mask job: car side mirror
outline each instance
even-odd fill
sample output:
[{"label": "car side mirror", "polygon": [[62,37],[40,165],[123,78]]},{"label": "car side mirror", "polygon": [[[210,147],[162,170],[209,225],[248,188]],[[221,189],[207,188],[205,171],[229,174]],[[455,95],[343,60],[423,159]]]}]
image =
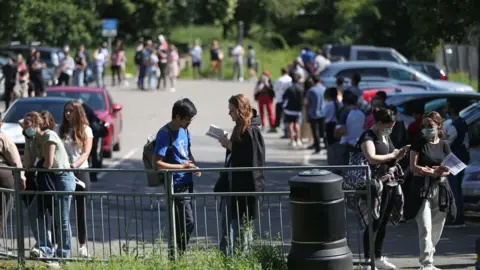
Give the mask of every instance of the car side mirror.
[{"label": "car side mirror", "polygon": [[122,110],[123,106],[119,104],[113,104],[112,107],[113,112],[117,112]]}]

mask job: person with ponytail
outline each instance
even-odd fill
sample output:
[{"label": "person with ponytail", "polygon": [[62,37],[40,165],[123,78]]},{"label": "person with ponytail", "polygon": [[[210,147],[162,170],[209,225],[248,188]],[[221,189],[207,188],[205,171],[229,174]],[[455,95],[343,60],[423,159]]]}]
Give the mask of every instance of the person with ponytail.
[{"label": "person with ponytail", "polygon": [[[226,150],[226,154],[225,167],[263,167],[265,164],[265,147],[264,140],[259,125],[258,117],[249,100],[244,95],[240,94],[231,97],[228,102],[229,115],[235,123],[232,134],[230,139],[225,136],[220,138],[219,141]],[[220,247],[221,251],[226,255],[230,255],[238,249],[238,238],[241,237],[244,250],[253,240],[253,234],[252,230],[248,228],[256,217],[257,201],[254,196],[235,196],[222,198],[222,218],[223,222],[222,226],[223,232]],[[214,189],[215,192],[259,192],[264,191],[265,185],[263,171],[254,171],[247,171],[222,173]]]},{"label": "person with ponytail", "polygon": [[[45,195],[35,195],[30,203],[28,210],[29,223],[36,242],[35,246],[30,252],[30,257],[37,257],[46,258],[53,257],[54,253],[53,245],[46,232],[48,227],[46,218],[46,214],[53,211],[55,226],[55,234],[56,238],[61,240],[60,246],[56,250],[56,257],[70,257],[71,243],[70,211],[71,195],[55,195],[54,198],[53,206],[45,207],[49,200],[45,200]],[[26,136],[32,138],[33,143],[30,159],[35,167],[47,169],[69,169],[70,165],[67,152],[62,141],[55,131],[51,129],[54,125],[49,121],[45,121],[45,116],[37,112],[29,112],[24,118],[23,124],[24,130]],[[36,177],[39,191],[62,191],[73,192],[75,189],[75,178],[72,172],[62,171],[57,171],[53,172],[38,172]]]},{"label": "person with ponytail", "polygon": [[[93,132],[89,125],[84,108],[80,102],[74,101],[70,101],[65,104],[63,116],[59,132],[60,137],[64,143],[68,155],[71,168],[85,169],[89,168],[88,159],[92,148]],[[79,251],[79,255],[83,257],[89,257],[86,245],[87,236],[86,231],[86,196],[80,195],[75,195],[76,207],[76,214],[78,226]],[[86,170],[74,173],[77,179],[75,191],[88,191],[90,186],[90,174]]]}]

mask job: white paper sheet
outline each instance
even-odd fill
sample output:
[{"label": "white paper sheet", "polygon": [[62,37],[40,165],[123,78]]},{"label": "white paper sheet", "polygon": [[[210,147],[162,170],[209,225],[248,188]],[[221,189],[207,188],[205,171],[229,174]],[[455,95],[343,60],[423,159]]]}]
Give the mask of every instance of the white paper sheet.
[{"label": "white paper sheet", "polygon": [[448,154],[442,162],[442,165],[446,167],[451,171],[449,172],[453,175],[456,175],[467,167],[467,165],[463,163],[460,159],[451,152],[452,153]]},{"label": "white paper sheet", "polygon": [[214,125],[210,125],[210,127],[208,131],[207,130],[206,135],[210,137],[218,140],[221,136],[228,136],[228,132]]}]

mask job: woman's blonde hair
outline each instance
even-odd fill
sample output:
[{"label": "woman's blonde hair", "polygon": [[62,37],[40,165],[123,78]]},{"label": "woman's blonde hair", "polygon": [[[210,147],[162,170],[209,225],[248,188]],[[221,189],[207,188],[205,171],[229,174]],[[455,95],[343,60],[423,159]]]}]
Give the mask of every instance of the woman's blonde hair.
[{"label": "woman's blonde hair", "polygon": [[246,129],[250,127],[251,120],[252,116],[252,106],[248,98],[241,94],[232,96],[229,100],[229,103],[235,107],[238,119],[236,124],[232,133],[232,140],[240,140],[241,135],[245,132]]}]

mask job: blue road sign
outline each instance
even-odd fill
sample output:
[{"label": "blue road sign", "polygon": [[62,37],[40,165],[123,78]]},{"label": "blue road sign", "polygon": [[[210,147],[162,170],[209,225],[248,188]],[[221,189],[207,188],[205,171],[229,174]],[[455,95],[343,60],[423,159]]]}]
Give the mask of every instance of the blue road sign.
[{"label": "blue road sign", "polygon": [[103,19],[102,22],[102,35],[105,37],[115,37],[117,34],[117,19]]},{"label": "blue road sign", "polygon": [[102,22],[102,30],[117,30],[117,19],[103,19]]}]

